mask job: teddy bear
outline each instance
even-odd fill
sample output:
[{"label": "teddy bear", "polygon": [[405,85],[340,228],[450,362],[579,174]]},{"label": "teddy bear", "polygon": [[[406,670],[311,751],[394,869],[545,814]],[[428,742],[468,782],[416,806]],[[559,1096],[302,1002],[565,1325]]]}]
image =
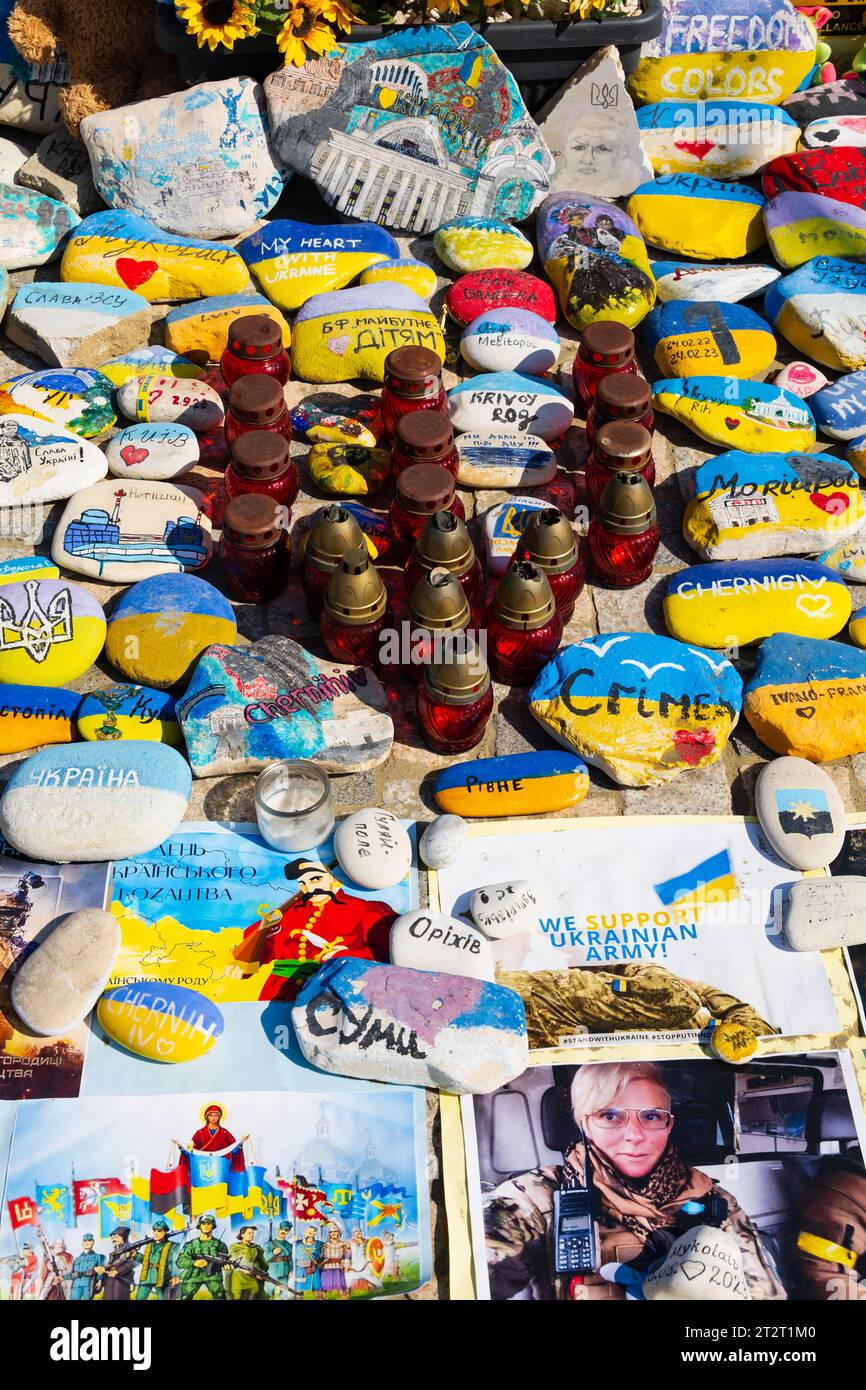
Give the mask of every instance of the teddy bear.
[{"label": "teddy bear", "polygon": [[59,88],[58,97],[61,114],[71,136],[78,138],[80,122],[85,116],[170,92],[178,86],[172,57],[155,47],[155,0],[17,0],[7,22],[10,39],[24,60],[38,64],[49,64],[60,52],[69,62],[69,84]]}]

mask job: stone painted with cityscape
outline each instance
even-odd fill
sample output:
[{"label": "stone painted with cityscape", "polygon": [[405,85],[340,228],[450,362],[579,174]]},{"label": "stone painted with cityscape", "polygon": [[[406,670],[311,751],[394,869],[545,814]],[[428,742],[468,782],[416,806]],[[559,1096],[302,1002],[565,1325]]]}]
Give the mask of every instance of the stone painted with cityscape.
[{"label": "stone painted with cityscape", "polygon": [[196,489],[167,482],[130,480],[123,484],[114,477],[76,493],[70,500],[57,525],[52,545],[52,558],[65,569],[110,583],[127,584],[156,575],[201,569],[210,561],[212,548],[211,523],[205,508],[205,497]]},{"label": "stone painted with cityscape", "polygon": [[695,376],[660,380],[653,384],[653,403],[655,408],[673,416],[709,442],[727,448],[734,443],[742,451],[753,453],[771,452],[775,450],[809,450],[815,441],[815,422],[807,404],[790,393],[770,384],[742,381],[734,377]]},{"label": "stone painted with cityscape", "polygon": [[655,302],[655,288],[643,239],[634,221],[613,204],[575,194],[555,194],[546,199],[537,213],[537,249],[546,273],[556,289],[563,314],[573,326],[581,330],[598,319],[615,320],[633,328],[645,317]]},{"label": "stone painted with cityscape", "polygon": [[78,215],[66,205],[54,199],[11,184],[0,184],[0,267],[10,270],[40,266],[50,261],[57,255],[69,232],[79,224]]}]

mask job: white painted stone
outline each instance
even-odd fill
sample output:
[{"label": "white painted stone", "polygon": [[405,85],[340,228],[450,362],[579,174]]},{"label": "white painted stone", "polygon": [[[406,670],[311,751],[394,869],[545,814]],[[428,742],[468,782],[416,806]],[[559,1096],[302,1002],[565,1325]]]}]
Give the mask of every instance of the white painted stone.
[{"label": "white painted stone", "polygon": [[122,413],[130,419],[142,422],[177,422],[188,426],[198,432],[208,432],[223,423],[225,412],[221,399],[215,390],[201,381],[151,374],[130,379],[121,386],[117,393],[117,404]]},{"label": "white painted stone", "polygon": [[146,343],[149,335],[153,313],[150,304],[141,296],[123,289],[94,284],[40,282],[24,286],[15,293],[6,322],[6,330],[12,341],[37,355],[47,363],[60,366],[95,367],[108,359]]},{"label": "white painted stone", "polygon": [[778,268],[755,264],[694,264],[676,261],[656,261],[650,266],[656,281],[657,297],[660,302],[676,300],[728,303],[734,303],[749,299],[763,293],[768,286],[780,278],[782,272]]},{"label": "white painted stone", "polygon": [[559,357],[560,341],[555,329],[542,317],[524,309],[514,308],[500,308],[479,314],[463,331],[460,341],[460,354],[469,365],[482,372],[514,371],[539,376],[553,368]]},{"label": "white painted stone", "polygon": [[779,757],[767,764],[758,777],[755,790],[756,813],[762,829],[774,852],[794,868],[805,870],[822,868],[831,863],[841,851],[846,831],[845,811],[841,797],[831,778],[817,765],[799,757]]},{"label": "white painted stone", "polygon": [[490,573],[495,576],[503,574],[507,568],[523,530],[534,512],[549,509],[550,503],[537,497],[517,496],[491,507],[484,515],[482,533],[487,566]]},{"label": "white painted stone", "polygon": [[111,583],[127,584],[155,576],[205,568],[212,554],[212,528],[204,494],[191,486],[164,481],[129,480],[121,487],[113,477],[74,493],[58,521],[52,543],[52,559],[66,570]]},{"label": "white painted stone", "polygon": [[484,980],[493,981],[495,973],[493,953],[489,942],[474,927],[443,914],[422,909],[402,914],[391,926],[389,944],[391,964],[418,970],[432,971]]},{"label": "white painted stone", "polygon": [[838,146],[843,147],[866,147],[866,115],[850,115],[834,117],[823,117],[809,123],[803,131],[801,144],[806,148],[826,149]]},{"label": "white painted stone", "polygon": [[462,486],[493,490],[535,486],[549,482],[555,477],[557,470],[556,455],[543,439],[534,435],[502,431],[498,432],[471,432],[458,435],[455,442],[458,454],[458,481]]},{"label": "white painted stone", "polygon": [[653,176],[651,163],[642,146],[633,104],[626,88],[624,71],[616,47],[611,45],[596,52],[546,104],[536,116],[542,135],[555,158],[555,171],[551,181],[551,192],[579,192],[606,198],[626,196]]},{"label": "white painted stone", "polygon": [[790,946],[797,951],[825,950],[866,944],[866,876],[841,875],[834,878],[819,878],[801,879],[791,885],[785,928],[785,935]]},{"label": "white painted stone", "polygon": [[793,394],[802,400],[815,394],[829,384],[828,378],[814,365],[801,361],[796,361],[786,365],[773,379],[773,384]]},{"label": "white painted stone", "polygon": [[378,889],[394,886],[403,879],[411,867],[412,849],[408,834],[398,818],[387,810],[372,808],[351,813],[339,825],[334,836],[334,851],[341,869],[358,885],[365,888]]},{"label": "white painted stone", "polygon": [[72,912],[60,921],[43,941],[24,960],[13,979],[11,997],[15,1011],[28,1028],[42,1036],[60,1035],[79,1024],[92,1009],[109,979],[122,940],[118,921],[110,912],[95,909]]},{"label": "white painted stone", "polygon": [[474,921],[490,940],[508,939],[522,934],[536,924],[538,913],[538,893],[534,885],[527,881],[520,880],[511,882],[501,882],[480,888],[473,893],[469,906],[469,910]]},{"label": "white painted stone", "polygon": [[45,138],[16,174],[15,182],[57,199],[72,208],[82,218],[105,207],[95,188],[89,155],[83,143],[69,135],[64,128],[60,128]]},{"label": "white painted stone", "polygon": [[0,508],[49,502],[68,498],[80,490],[105,478],[108,465],[102,451],[93,444],[61,426],[28,415],[10,414],[0,416]]},{"label": "white painted stone", "polygon": [[644,1279],[642,1289],[644,1298],[651,1301],[749,1301],[751,1297],[744,1272],[740,1246],[732,1233],[711,1225],[701,1225],[684,1232],[676,1238],[664,1259]]},{"label": "white painted stone", "polygon": [[0,183],[0,266],[9,270],[35,267],[47,263],[58,254],[63,239],[80,221],[78,215],[63,203],[30,190],[8,183]]},{"label": "white painted stone", "polygon": [[164,423],[139,423],[119,432],[104,446],[109,472],[115,477],[153,480],[168,480],[181,476],[199,461],[200,453],[196,433],[186,426],[168,422]]},{"label": "white painted stone", "polygon": [[570,400],[551,383],[546,380],[517,372],[488,372],[458,383],[448,394],[448,412],[456,432],[487,432],[501,430],[535,434],[549,442],[560,437],[573,423],[574,409]]},{"label": "white painted stone", "polygon": [[461,816],[450,814],[443,814],[435,818],[424,830],[419,843],[419,849],[421,857],[428,868],[436,870],[447,867],[458,859],[468,834],[468,826]]}]

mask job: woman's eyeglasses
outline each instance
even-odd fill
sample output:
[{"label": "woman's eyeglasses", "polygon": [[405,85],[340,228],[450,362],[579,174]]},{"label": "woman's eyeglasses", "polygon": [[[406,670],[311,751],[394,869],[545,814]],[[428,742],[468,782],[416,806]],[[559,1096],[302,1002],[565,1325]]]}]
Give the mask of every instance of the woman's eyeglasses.
[{"label": "woman's eyeglasses", "polygon": [[672,1111],[655,1108],[607,1107],[591,1113],[591,1117],[600,1128],[613,1130],[624,1128],[630,1114],[636,1115],[641,1128],[652,1131],[668,1130],[674,1119]]}]

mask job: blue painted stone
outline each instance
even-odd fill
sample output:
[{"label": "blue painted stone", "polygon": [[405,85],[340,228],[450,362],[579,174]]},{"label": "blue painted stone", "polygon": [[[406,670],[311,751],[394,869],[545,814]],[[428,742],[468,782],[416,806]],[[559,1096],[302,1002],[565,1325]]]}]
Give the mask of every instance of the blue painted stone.
[{"label": "blue painted stone", "polygon": [[533,259],[533,245],[516,227],[493,218],[465,217],[454,218],[441,224],[435,233],[433,243],[438,258],[451,270],[462,273],[491,268],[525,269]]},{"label": "blue painted stone", "polygon": [[857,440],[866,432],[866,370],[860,370],[840,378],[832,384],[822,389],[811,398],[811,407],[820,430],[831,438],[842,440]]},{"label": "blue painted stone", "polygon": [[18,556],[0,560],[0,585],[8,583],[21,583],[26,579],[57,579],[59,575],[59,568],[50,558],[39,556]]},{"label": "blue painted stone", "polygon": [[39,266],[51,260],[57,253],[65,237],[80,221],[78,215],[66,204],[26,188],[0,182],[0,266],[10,270]]},{"label": "blue painted stone", "polygon": [[72,723],[81,701],[80,693],[60,688],[7,684],[0,686],[0,753],[7,754],[27,750],[49,744],[72,742]]},{"label": "blue painted stone", "polygon": [[154,848],[176,829],[184,814],[191,790],[191,774],[187,762],[174,750],[162,744],[139,741],[119,741],[115,743],[86,743],[43,749],[16,766],[0,802],[0,830],[12,846],[31,860],[53,862],[86,862],[130,858]]},{"label": "blue painted stone", "polygon": [[780,278],[781,271],[774,267],[748,263],[712,264],[697,264],[683,261],[657,260],[652,263],[652,272],[656,282],[658,299],[663,302],[675,300],[703,301],[707,300],[722,303],[733,303],[755,297],[763,293],[769,285]]},{"label": "blue painted stone", "polygon": [[754,561],[733,561],[697,565],[678,572],[667,580],[663,601],[664,616],[669,633],[683,643],[696,642],[715,649],[738,647],[757,642],[779,631],[819,638],[833,637],[844,627],[851,613],[851,597],[847,585],[832,571],[820,563],[801,559],[765,559]]},{"label": "blue painted stone", "polygon": [[241,242],[237,249],[270,300],[281,308],[293,310],[302,306],[312,295],[341,289],[358,277],[363,270],[380,261],[397,259],[400,253],[397,243],[387,230],[373,223],[318,225],[277,218]]},{"label": "blue painted stone", "polygon": [[696,375],[682,378],[666,378],[655,382],[652,389],[654,406],[684,422],[701,437],[724,448],[736,443],[742,451],[760,454],[780,450],[809,450],[815,442],[815,422],[807,403],[775,385],[741,380],[734,377]]},{"label": "blue painted stone", "polygon": [[564,434],[573,422],[574,410],[568,398],[548,381],[514,372],[484,373],[459,383],[448,394],[448,409],[455,431],[462,432],[519,431],[536,435],[549,442]]},{"label": "blue painted stone", "polygon": [[586,764],[571,752],[556,750],[471,760],[455,764],[440,773],[434,791],[435,799],[442,810],[457,815],[473,817],[535,814],[566,809],[579,803],[588,792],[589,782]]},{"label": "blue painted stone", "polygon": [[597,319],[612,319],[634,328],[645,316],[655,301],[655,287],[643,238],[633,219],[612,203],[578,194],[551,194],[538,211],[536,227],[538,254],[558,294],[561,310],[570,323],[580,331]]},{"label": "blue painted stone", "polygon": [[866,434],[850,443],[846,453],[846,460],[857,472],[861,478],[866,478]]},{"label": "blue painted stone", "polygon": [[660,101],[639,108],[636,114],[643,147],[657,173],[690,172],[721,179],[746,177],[756,174],[771,158],[795,152],[800,132],[798,124],[781,108],[759,102],[718,99],[698,102],[681,99]]},{"label": "blue painted stone", "polygon": [[130,1052],[154,1062],[181,1063],[194,1060],[208,1053],[224,1029],[223,1015],[215,1004],[200,992],[168,983],[140,981],[115,987],[103,994],[97,1006],[97,1018],[106,1035]]},{"label": "blue painted stone", "polygon": [[461,333],[460,353],[470,365],[483,372],[514,371],[539,376],[552,368],[559,358],[560,342],[557,331],[542,317],[525,309],[504,308],[484,312],[474,319]]},{"label": "blue painted stone", "polygon": [[775,360],[776,341],[766,322],[751,310],[737,304],[676,300],[656,306],[643,324],[644,339],[660,370],[665,376],[716,375],[761,379]]},{"label": "blue painted stone", "polygon": [[755,673],[745,689],[744,714],[755,731],[769,748],[784,756],[802,756],[814,762],[824,762],[866,751],[866,652],[834,641],[822,641],[799,636],[779,635],[768,637],[757,649]]},{"label": "blue painted stone", "polygon": [[765,202],[763,195],[746,184],[706,178],[698,174],[672,173],[640,185],[628,200],[627,211],[647,241],[664,249],[699,259],[737,259],[757,249],[766,241],[762,213]]},{"label": "blue painted stone", "polygon": [[106,654],[114,666],[133,681],[167,689],[185,678],[201,652],[213,644],[232,644],[237,635],[234,611],[226,598],[214,586],[192,574],[166,574],[143,580],[129,587],[120,597],[113,610],[106,640]]},{"label": "blue painted stone", "polygon": [[111,685],[90,693],[84,697],[77,712],[78,733],[87,741],[106,742],[122,739],[144,740],[169,744],[180,744],[181,738],[180,729],[175,717],[174,698],[165,692],[137,685]]},{"label": "blue painted stone", "polygon": [[785,337],[810,360],[840,371],[852,371],[866,367],[866,337],[862,326],[866,318],[866,264],[829,256],[817,256],[770,287],[765,298],[764,309],[768,318]]}]

